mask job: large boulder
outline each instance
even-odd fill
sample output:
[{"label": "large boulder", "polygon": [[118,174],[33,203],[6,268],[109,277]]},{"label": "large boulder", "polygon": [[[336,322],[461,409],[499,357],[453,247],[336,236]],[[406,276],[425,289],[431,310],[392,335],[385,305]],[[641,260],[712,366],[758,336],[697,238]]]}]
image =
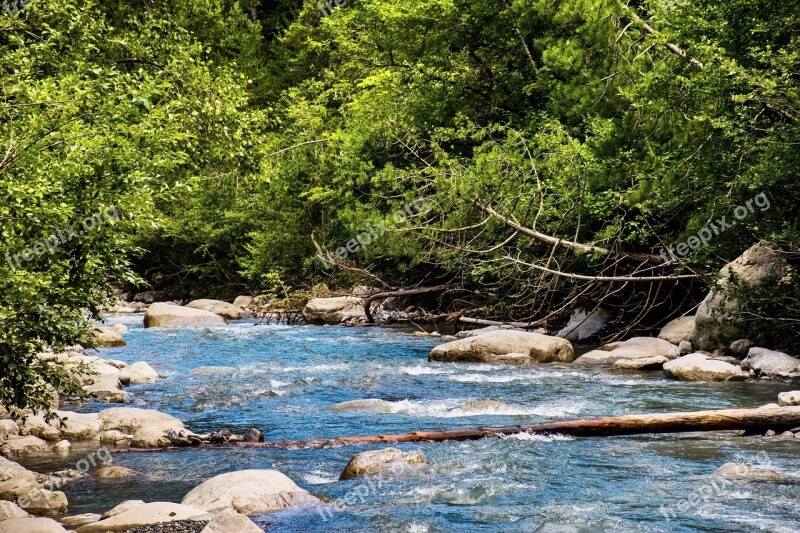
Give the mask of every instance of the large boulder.
[{"label": "large boulder", "polygon": [[692,332],[694,328],[695,320],[695,316],[688,316],[676,319],[667,324],[661,331],[657,338],[665,340],[673,344],[678,345],[685,341],[691,341]]},{"label": "large boulder", "polygon": [[38,516],[53,516],[65,513],[69,502],[64,493],[60,491],[52,491],[44,489],[35,489],[17,499],[17,504],[31,514]]},{"label": "large boulder", "polygon": [[636,337],[617,345],[611,351],[599,350],[594,350],[578,358],[574,363],[579,366],[612,365],[622,360],[640,360],[647,359],[652,361],[654,358],[661,357],[671,360],[677,358],[680,354],[679,348],[666,340],[647,337]]},{"label": "large boulder", "polygon": [[773,378],[793,379],[800,378],[800,360],[790,356],[784,353],[770,350],[764,348],[754,347],[749,350],[747,358],[741,362],[742,368],[754,370],[758,376]]},{"label": "large boulder", "polygon": [[409,465],[427,463],[426,458],[419,452],[404,452],[395,448],[388,448],[380,450],[370,451],[359,453],[350,460],[341,474],[339,479],[343,480],[375,474],[388,470],[396,471]]},{"label": "large boulder", "polygon": [[590,338],[597,334],[607,326],[609,315],[607,311],[601,308],[590,312],[581,309],[574,311],[570,317],[568,324],[555,335],[573,342],[582,341]]},{"label": "large boulder", "polygon": [[111,327],[102,326],[95,328],[95,333],[91,344],[96,348],[100,348],[121,347],[126,346],[126,343],[119,331]]},{"label": "large boulder", "polygon": [[13,458],[20,456],[50,451],[46,441],[31,435],[26,436],[10,437],[0,448],[0,455]]},{"label": "large boulder", "polygon": [[210,299],[200,299],[189,302],[186,307],[203,310],[216,314],[230,320],[236,320],[241,318],[243,314],[243,310],[239,307],[223,301]]},{"label": "large boulder", "polygon": [[245,309],[251,306],[254,301],[254,296],[240,295],[233,301],[233,306],[241,309]]},{"label": "large boulder", "polygon": [[200,533],[263,533],[263,530],[259,527],[246,516],[231,509],[228,509],[216,515],[204,528]]},{"label": "large boulder", "polygon": [[57,411],[56,413],[61,421],[56,420],[51,423],[58,426],[62,437],[69,440],[92,440],[97,439],[100,431],[100,420],[97,413],[79,413],[68,411]]},{"label": "large boulder", "polygon": [[192,327],[205,326],[226,326],[227,322],[224,318],[214,313],[204,310],[164,303],[155,303],[149,307],[145,314],[144,321],[145,328],[162,327],[169,327],[188,326]]},{"label": "large boulder", "polygon": [[[123,531],[141,526],[187,520],[206,521],[212,518],[208,513],[200,509],[181,504],[162,502],[153,502],[137,506],[108,518],[78,527],[77,533],[101,533]],[[160,530],[167,531],[165,528]]]},{"label": "large boulder", "polygon": [[15,503],[11,501],[0,500],[0,523],[6,520],[30,517],[30,514],[23,510]]},{"label": "large boulder", "polygon": [[738,366],[723,361],[711,359],[708,355],[700,353],[694,353],[663,364],[663,371],[667,377],[682,381],[725,381],[734,380],[741,381],[746,379],[750,376]]},{"label": "large boulder", "polygon": [[0,522],[0,533],[68,533],[65,529],[53,519],[47,518],[19,518]]},{"label": "large boulder", "polygon": [[[572,344],[564,339],[530,332],[507,330],[500,330],[485,333],[481,335],[457,340],[437,346],[429,354],[429,361],[486,363],[497,362],[530,363],[572,362],[574,358],[574,352]],[[515,354],[514,358],[506,358],[510,354]]]},{"label": "large boulder", "polygon": [[90,376],[89,381],[91,382],[82,387],[83,392],[89,395],[93,395],[100,400],[112,403],[124,403],[130,397],[130,393],[123,391],[121,383],[119,379],[119,374],[109,375]]},{"label": "large boulder", "polygon": [[211,512],[219,512],[227,509],[231,509],[249,516],[265,514],[291,506],[320,503],[320,500],[295,484],[290,478],[275,470],[245,470],[218,475],[202,483],[190,491],[182,500],[182,504],[199,508]]},{"label": "large boulder", "polygon": [[314,298],[308,302],[303,311],[304,317],[309,324],[337,324],[350,321],[366,319],[363,303],[362,299],[349,296],[344,297],[324,298]]},{"label": "large boulder", "polygon": [[698,308],[692,333],[691,340],[695,349],[711,351],[719,347],[726,346],[737,338],[737,325],[728,316],[736,307],[736,303],[726,292],[734,279],[750,286],[757,286],[767,281],[780,279],[786,271],[786,265],[780,253],[765,244],[760,243],[751,247],[738,258],[720,270],[717,285],[711,290]]},{"label": "large boulder", "polygon": [[158,411],[134,408],[113,408],[99,412],[101,432],[116,430],[126,434],[132,434],[131,446],[144,448],[168,446],[171,442],[166,436],[167,432],[184,430],[184,424],[175,417]]},{"label": "large boulder", "polygon": [[38,488],[39,484],[35,473],[28,470],[15,462],[0,457],[0,500],[14,500]]}]

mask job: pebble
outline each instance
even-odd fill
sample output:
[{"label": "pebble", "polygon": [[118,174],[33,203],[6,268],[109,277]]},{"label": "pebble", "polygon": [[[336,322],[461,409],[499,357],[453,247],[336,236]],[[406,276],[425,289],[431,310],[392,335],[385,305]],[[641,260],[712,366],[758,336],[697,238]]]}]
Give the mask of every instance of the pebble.
[{"label": "pebble", "polygon": [[125,533],[200,533],[208,523],[208,521],[181,520],[163,523],[145,525],[125,530]]}]

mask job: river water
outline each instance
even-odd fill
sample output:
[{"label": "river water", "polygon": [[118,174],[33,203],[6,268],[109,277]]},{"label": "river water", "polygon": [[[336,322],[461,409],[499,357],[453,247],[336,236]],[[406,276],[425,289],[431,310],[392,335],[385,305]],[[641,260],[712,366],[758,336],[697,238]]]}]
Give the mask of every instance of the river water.
[{"label": "river water", "polygon": [[[177,502],[198,483],[223,472],[254,468],[276,468],[313,493],[355,503],[325,512],[309,506],[255,518],[271,532],[355,532],[522,531],[537,532],[800,531],[800,439],[740,437],[731,433],[610,438],[582,438],[522,436],[458,443],[427,443],[397,446],[423,452],[429,463],[378,485],[360,480],[336,481],[352,455],[381,445],[316,450],[237,449],[113,454],[114,463],[146,473],[144,478],[120,481],[85,478],[65,486],[71,513],[102,512],[127,499]],[[232,322],[230,328],[166,330],[141,328],[141,314],[109,318],[109,323],[128,323],[127,347],[102,351],[101,356],[129,362],[144,360],[167,378],[155,384],[127,388],[136,397],[133,406],[163,410],[183,420],[187,428],[202,434],[227,427],[240,434],[250,427],[259,427],[270,441],[512,424],[557,419],[652,412],[751,407],[771,402],[790,385],[745,383],[703,384],[668,381],[659,373],[621,374],[556,365],[521,367],[426,362],[428,353],[437,341],[403,329],[257,325],[250,321]],[[741,482],[725,484],[710,476],[723,463],[736,460],[767,466],[786,476],[783,482]],[[28,466],[41,471],[73,466],[86,452],[77,446],[69,458],[42,460]],[[75,408],[85,412],[103,410],[108,404],[91,403]]]}]

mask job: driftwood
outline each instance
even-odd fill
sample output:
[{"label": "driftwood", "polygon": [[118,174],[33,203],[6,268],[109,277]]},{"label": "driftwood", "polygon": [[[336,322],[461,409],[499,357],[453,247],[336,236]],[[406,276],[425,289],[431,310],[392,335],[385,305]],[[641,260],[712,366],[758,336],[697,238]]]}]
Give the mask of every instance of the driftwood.
[{"label": "driftwood", "polygon": [[492,326],[510,326],[514,328],[525,329],[529,329],[533,327],[538,327],[525,322],[503,322],[484,319],[464,317],[459,317],[458,322],[471,325]]},{"label": "driftwood", "polygon": [[[288,449],[292,448],[315,449],[342,446],[368,444],[385,444],[415,442],[435,442],[476,440],[488,437],[499,437],[523,433],[547,435],[556,434],[580,437],[601,437],[672,433],[727,431],[744,431],[748,434],[762,434],[770,429],[780,432],[800,427],[800,406],[739,409],[634,415],[565,421],[555,421],[499,427],[486,427],[439,431],[419,431],[403,434],[342,437],[293,441],[259,442],[244,442],[200,445],[200,450],[227,447]],[[152,449],[123,449],[117,451],[155,452],[164,451],[165,447]],[[170,447],[165,450],[184,449],[179,447]]]},{"label": "driftwood", "polygon": [[371,305],[374,301],[381,300],[391,297],[400,297],[425,294],[445,291],[453,287],[451,284],[445,284],[431,287],[427,287],[412,289],[407,289],[392,291],[381,292],[372,295],[367,298],[364,303],[364,309],[368,323],[373,323],[374,319],[371,313]]}]

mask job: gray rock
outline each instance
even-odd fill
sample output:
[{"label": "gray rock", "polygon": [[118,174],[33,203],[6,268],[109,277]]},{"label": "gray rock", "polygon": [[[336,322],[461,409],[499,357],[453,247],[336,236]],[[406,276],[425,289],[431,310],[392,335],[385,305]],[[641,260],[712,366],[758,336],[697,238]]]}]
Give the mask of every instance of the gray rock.
[{"label": "gray rock", "polygon": [[309,301],[303,311],[304,317],[309,324],[338,324],[355,320],[366,319],[366,315],[363,308],[363,299],[348,296],[343,297],[327,298],[315,298]]},{"label": "gray rock", "polygon": [[800,391],[790,391],[778,394],[778,402],[779,406],[793,406],[800,405]]},{"label": "gray rock", "polygon": [[752,466],[744,463],[729,462],[720,467],[714,474],[718,476],[733,479],[739,479],[755,481],[779,481],[783,479],[782,475],[775,471],[770,469]]},{"label": "gray rock", "polygon": [[226,509],[215,516],[205,527],[201,533],[262,533],[262,530],[246,516],[231,509]]},{"label": "gray rock", "polygon": [[681,355],[687,355],[694,352],[694,350],[693,346],[691,342],[687,340],[683,341],[681,341],[678,346],[679,346],[679,350]]},{"label": "gray rock", "polygon": [[704,354],[694,353],[674,360],[664,364],[663,369],[667,377],[683,381],[716,381],[745,380],[750,376],[739,367],[723,361],[715,360]]},{"label": "gray rock", "polygon": [[145,328],[160,327],[172,327],[187,326],[191,327],[208,326],[226,326],[227,322],[224,318],[214,313],[208,311],[164,303],[157,303],[150,306],[145,314],[144,321]]},{"label": "gray rock", "polygon": [[244,313],[241,308],[226,302],[218,300],[204,299],[190,301],[186,306],[186,307],[208,311],[223,317],[224,318],[230,320],[236,320],[241,318]]},{"label": "gray rock", "polygon": [[730,348],[730,352],[741,359],[745,358],[747,356],[750,349],[753,345],[752,342],[746,339],[740,339],[731,343]]},{"label": "gray rock", "polygon": [[672,321],[663,328],[658,336],[658,338],[665,340],[673,344],[678,345],[685,341],[690,341],[695,322],[695,317],[692,316],[678,318]]},{"label": "gray rock", "polygon": [[243,442],[264,442],[264,437],[263,433],[259,430],[255,428],[250,428],[244,433],[243,438]]},{"label": "gray rock", "polygon": [[742,368],[754,370],[758,376],[774,378],[794,379],[800,377],[800,360],[790,356],[784,353],[770,350],[764,348],[754,347],[749,350],[747,358],[741,363]]},{"label": "gray rock", "polygon": [[573,342],[581,341],[592,337],[604,329],[607,325],[610,316],[606,310],[601,308],[595,310],[590,313],[581,309],[574,311],[570,317],[568,324],[555,335]]},{"label": "gray rock", "polygon": [[[478,336],[449,342],[435,347],[429,354],[429,361],[456,362],[472,362],[481,363],[497,360],[497,356],[504,356],[515,353],[515,361],[522,361],[530,363],[571,362],[574,358],[574,351],[571,343],[564,339],[534,333],[508,330],[491,331]],[[520,356],[528,357],[524,361]]]},{"label": "gray rock", "polygon": [[670,361],[680,355],[678,347],[663,339],[644,337],[638,337],[627,340],[610,351],[598,350],[591,351],[577,359],[574,364],[580,366],[611,365],[621,360],[628,360],[651,359],[657,357],[663,357]]},{"label": "gray rock", "polygon": [[427,462],[423,454],[416,452],[404,452],[395,448],[387,448],[380,450],[370,451],[359,453],[350,460],[340,476],[339,480],[345,480],[364,476],[377,474],[385,471],[390,470],[394,473],[398,474],[410,465],[417,464],[422,464]]},{"label": "gray rock", "polygon": [[53,519],[47,518],[20,518],[16,519],[12,519],[0,522],[0,533],[68,533],[65,529]]},{"label": "gray rock", "polygon": [[698,308],[691,338],[695,349],[712,350],[719,346],[727,345],[737,337],[737,326],[729,317],[730,313],[736,309],[736,303],[730,298],[726,298],[726,291],[732,277],[751,286],[757,286],[767,281],[778,279],[785,273],[786,265],[780,254],[765,244],[759,243],[747,250],[738,258],[721,269],[719,273],[717,286],[711,290]]}]

